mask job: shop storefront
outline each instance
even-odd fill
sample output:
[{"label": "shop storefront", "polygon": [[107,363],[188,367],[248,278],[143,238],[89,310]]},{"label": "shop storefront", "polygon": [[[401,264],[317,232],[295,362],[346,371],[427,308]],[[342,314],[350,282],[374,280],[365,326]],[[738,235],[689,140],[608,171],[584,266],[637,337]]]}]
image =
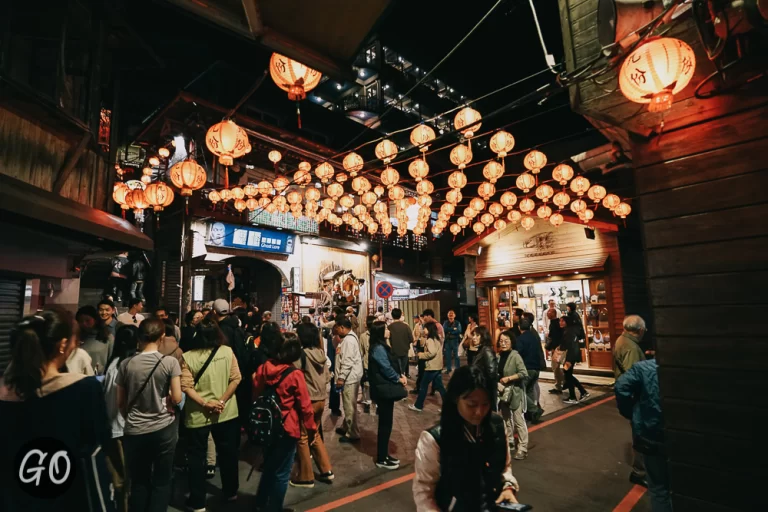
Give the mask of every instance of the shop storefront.
[{"label": "shop storefront", "polygon": [[[367,281],[370,272],[367,253],[353,243],[326,240],[313,236],[306,236],[276,229],[214,221],[196,221],[192,223],[193,239],[193,281],[192,286],[193,308],[220,297],[227,297],[229,292],[227,278],[231,267],[235,294],[260,307],[262,311],[272,311],[274,319],[283,323],[287,328],[292,313],[307,314],[310,308],[351,306],[362,315],[366,315]],[[328,246],[333,242],[341,247]]]},{"label": "shop storefront", "polygon": [[475,278],[477,283],[480,323],[486,323],[492,328],[494,340],[502,330],[511,324],[513,311],[519,308],[534,315],[536,328],[544,344],[550,327],[547,312],[551,300],[561,316],[566,313],[568,303],[575,303],[587,336],[582,346],[582,363],[576,368],[606,370],[612,367],[612,351],[616,338],[621,332],[625,312],[621,265],[618,242],[615,232],[595,230],[594,239],[588,238],[583,226],[567,222],[556,229],[547,223],[538,223],[529,231],[509,229],[488,236],[469,249],[477,255],[477,269]]}]

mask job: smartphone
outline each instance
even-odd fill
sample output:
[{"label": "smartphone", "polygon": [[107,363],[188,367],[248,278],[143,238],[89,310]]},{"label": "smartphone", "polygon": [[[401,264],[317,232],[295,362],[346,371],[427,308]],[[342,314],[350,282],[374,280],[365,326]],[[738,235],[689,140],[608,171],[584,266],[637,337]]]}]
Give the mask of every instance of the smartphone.
[{"label": "smartphone", "polygon": [[503,502],[497,505],[499,509],[508,511],[523,512],[529,511],[533,508],[531,505],[516,503]]}]

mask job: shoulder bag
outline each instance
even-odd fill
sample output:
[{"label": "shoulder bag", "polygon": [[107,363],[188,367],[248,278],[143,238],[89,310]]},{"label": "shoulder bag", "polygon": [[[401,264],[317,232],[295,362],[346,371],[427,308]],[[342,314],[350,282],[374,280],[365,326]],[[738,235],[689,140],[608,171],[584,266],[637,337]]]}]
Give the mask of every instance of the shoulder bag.
[{"label": "shoulder bag", "polygon": [[154,373],[161,363],[165,356],[161,356],[142,385],[139,390],[134,396],[131,400],[126,408],[126,416],[132,409],[135,406],[136,402],[143,392]]},{"label": "shoulder bag", "polygon": [[195,388],[201,378],[212,361],[218,350],[220,346],[215,346],[211,353],[197,374],[194,379],[194,384]]}]

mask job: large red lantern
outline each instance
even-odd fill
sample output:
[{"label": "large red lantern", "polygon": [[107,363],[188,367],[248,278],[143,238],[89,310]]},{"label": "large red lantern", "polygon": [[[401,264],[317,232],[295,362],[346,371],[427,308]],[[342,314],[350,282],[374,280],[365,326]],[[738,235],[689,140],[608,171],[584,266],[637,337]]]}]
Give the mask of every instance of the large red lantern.
[{"label": "large red lantern", "polygon": [[686,87],[695,73],[696,59],[693,51],[689,45],[680,40],[672,38],[656,38],[648,41],[637,48],[624,60],[619,73],[619,87],[626,98],[633,102],[649,104],[650,112],[662,112],[672,107],[673,96]]},{"label": "large red lantern", "polygon": [[198,190],[204,186],[207,180],[207,175],[205,169],[198,164],[191,158],[177,163],[170,168],[170,178],[174,186],[180,189],[182,196],[191,196],[194,190]]},{"label": "large red lantern", "polygon": [[226,120],[212,126],[208,131],[206,135],[206,146],[213,154],[219,157],[219,161],[222,165],[229,166],[233,164],[233,159],[238,158],[250,152],[251,148],[246,132],[232,120]]}]

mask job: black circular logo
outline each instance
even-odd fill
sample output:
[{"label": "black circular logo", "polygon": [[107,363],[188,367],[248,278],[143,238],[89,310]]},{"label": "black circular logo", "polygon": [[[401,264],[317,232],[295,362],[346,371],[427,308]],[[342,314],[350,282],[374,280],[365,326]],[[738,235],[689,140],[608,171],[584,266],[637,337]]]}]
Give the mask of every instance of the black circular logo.
[{"label": "black circular logo", "polygon": [[15,477],[20,488],[33,497],[49,499],[57,498],[66,492],[71,486],[75,478],[76,460],[72,453],[63,442],[52,438],[40,438],[29,442],[17,453],[15,460]]}]

